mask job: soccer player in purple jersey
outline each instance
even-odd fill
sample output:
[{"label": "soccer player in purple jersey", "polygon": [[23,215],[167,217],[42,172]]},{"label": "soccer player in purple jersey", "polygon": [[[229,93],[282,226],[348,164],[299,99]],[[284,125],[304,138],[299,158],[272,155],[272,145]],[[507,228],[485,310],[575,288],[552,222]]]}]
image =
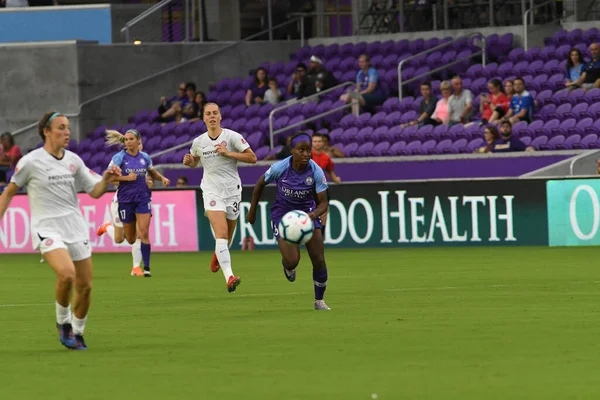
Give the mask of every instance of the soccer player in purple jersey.
[{"label": "soccer player in purple jersey", "polygon": [[259,180],[254,188],[250,209],[246,217],[247,221],[252,224],[256,221],[256,210],[264,188],[268,184],[275,181],[277,186],[276,199],[271,208],[272,228],[282,256],[283,271],[288,281],[293,282],[296,278],[296,269],[300,260],[299,246],[287,242],[280,237],[277,227],[284,215],[289,211],[298,210],[306,212],[314,222],[315,229],[311,240],[305,244],[313,266],[313,275],[315,298],[314,306],[316,310],[331,310],[323,300],[328,277],[324,254],[324,244],[320,218],[328,209],[327,191],[328,185],[323,171],[311,158],[311,137],[302,131],[293,136],[291,142],[292,156],[273,164]]},{"label": "soccer player in purple jersey", "polygon": [[150,266],[150,260],[151,248],[149,236],[149,229],[151,217],[151,192],[146,182],[146,174],[150,175],[152,179],[162,182],[163,186],[170,186],[170,181],[155,170],[149,155],[138,150],[141,143],[141,136],[136,130],[130,129],[123,135],[116,131],[107,131],[107,143],[124,145],[125,149],[114,155],[108,167],[117,166],[121,168],[123,176],[119,178],[118,203],[119,216],[124,227],[125,237],[128,243],[133,245],[139,236],[141,240],[141,249],[144,266],[144,277],[151,277]]}]

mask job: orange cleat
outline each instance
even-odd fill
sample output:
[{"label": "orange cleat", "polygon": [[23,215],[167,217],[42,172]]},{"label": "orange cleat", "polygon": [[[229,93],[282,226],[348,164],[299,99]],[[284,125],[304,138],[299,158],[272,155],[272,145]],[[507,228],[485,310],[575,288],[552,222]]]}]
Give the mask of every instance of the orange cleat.
[{"label": "orange cleat", "polygon": [[138,266],[133,268],[132,268],[131,272],[131,276],[144,276],[144,271]]},{"label": "orange cleat", "polygon": [[214,253],[213,258],[210,265],[210,268],[213,273],[215,273],[219,271],[220,267],[216,253]]},{"label": "orange cleat", "polygon": [[233,276],[233,275],[229,277],[227,284],[227,288],[230,293],[234,292],[241,282],[241,278],[238,276]]},{"label": "orange cleat", "polygon": [[104,222],[97,230],[97,236],[102,236],[106,231],[107,227],[111,225],[111,222],[107,221],[109,222]]}]

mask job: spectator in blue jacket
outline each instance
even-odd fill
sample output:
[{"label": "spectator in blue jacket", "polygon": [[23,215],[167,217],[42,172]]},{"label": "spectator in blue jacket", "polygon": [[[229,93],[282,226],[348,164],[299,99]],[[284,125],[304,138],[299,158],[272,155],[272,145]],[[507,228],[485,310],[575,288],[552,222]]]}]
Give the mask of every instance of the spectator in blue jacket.
[{"label": "spectator in blue jacket", "polygon": [[525,84],[523,78],[516,78],[514,81],[514,87],[515,93],[510,102],[510,106],[508,111],[502,121],[509,121],[514,124],[520,121],[524,121],[531,123],[534,105],[532,96],[530,94],[525,88]]},{"label": "spectator in blue jacket", "polygon": [[[358,60],[360,69],[357,74],[356,81],[356,89],[360,106],[374,106],[383,104],[385,100],[385,92],[379,81],[379,77],[376,69],[370,66],[370,60],[367,54],[360,55]],[[340,99],[347,103],[352,100],[352,95],[348,94],[343,94]]]}]

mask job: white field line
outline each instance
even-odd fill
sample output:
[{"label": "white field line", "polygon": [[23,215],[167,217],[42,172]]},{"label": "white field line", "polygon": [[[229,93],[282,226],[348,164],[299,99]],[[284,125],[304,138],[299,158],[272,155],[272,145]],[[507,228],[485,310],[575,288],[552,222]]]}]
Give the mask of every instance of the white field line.
[{"label": "white field line", "polygon": [[[467,290],[475,288],[506,288],[529,287],[545,287],[545,285],[540,283],[530,283],[528,284],[501,284],[487,285],[480,287],[473,286],[469,287],[446,286],[433,288],[425,287],[411,287],[386,289],[382,292],[398,292],[421,291],[438,291],[461,290]],[[276,297],[296,295],[307,295],[313,293],[307,291],[305,292],[264,293],[244,294],[235,294],[228,296],[209,296],[197,297],[179,298],[176,300],[191,300],[214,299],[221,299],[231,297],[235,298],[240,297],[244,298],[249,297]],[[135,299],[119,300],[107,300],[94,302],[102,304],[139,303],[151,303],[159,301],[165,301],[174,300],[173,296],[168,298]],[[50,307],[55,303],[22,303],[20,304],[0,304],[0,308]],[[566,282],[567,285],[600,284],[600,280],[592,281],[580,281]],[[355,293],[355,291],[335,291],[336,294],[350,294]]]}]

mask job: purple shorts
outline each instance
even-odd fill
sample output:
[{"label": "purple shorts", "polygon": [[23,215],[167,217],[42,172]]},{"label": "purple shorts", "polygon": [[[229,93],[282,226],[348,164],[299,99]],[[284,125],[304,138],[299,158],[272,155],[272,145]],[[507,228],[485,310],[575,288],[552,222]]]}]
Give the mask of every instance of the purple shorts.
[{"label": "purple shorts", "polygon": [[[272,219],[271,225],[274,236],[277,239],[281,238],[280,237],[278,226],[281,220],[281,218],[275,220]],[[322,227],[322,223],[319,217],[313,221],[314,227],[316,229],[321,229]]]},{"label": "purple shorts", "polygon": [[118,208],[119,216],[122,223],[132,223],[136,222],[136,214],[151,214],[151,202],[150,201],[146,202],[139,202],[123,203],[119,203]]}]

